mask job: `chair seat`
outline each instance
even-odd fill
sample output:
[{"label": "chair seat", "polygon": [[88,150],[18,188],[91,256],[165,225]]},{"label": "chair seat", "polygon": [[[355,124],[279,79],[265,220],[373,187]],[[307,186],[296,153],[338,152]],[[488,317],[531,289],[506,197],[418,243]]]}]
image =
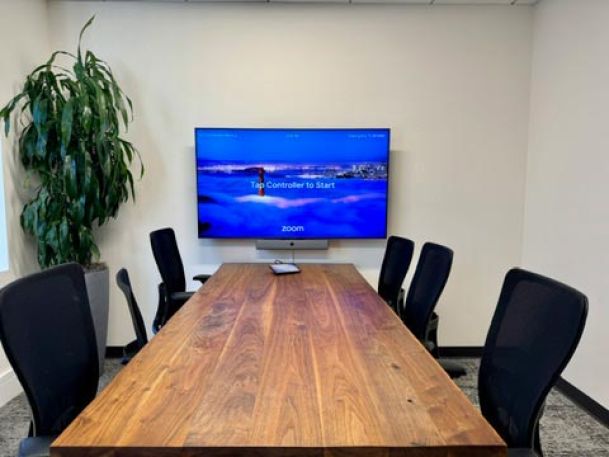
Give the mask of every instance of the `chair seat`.
[{"label": "chair seat", "polygon": [[50,457],[50,447],[52,443],[57,437],[55,436],[39,436],[37,437],[30,437],[21,441],[19,446],[18,457]]},{"label": "chair seat", "polygon": [[508,449],[508,457],[540,457],[538,453],[536,453],[533,449],[523,448],[510,448],[512,449]]}]

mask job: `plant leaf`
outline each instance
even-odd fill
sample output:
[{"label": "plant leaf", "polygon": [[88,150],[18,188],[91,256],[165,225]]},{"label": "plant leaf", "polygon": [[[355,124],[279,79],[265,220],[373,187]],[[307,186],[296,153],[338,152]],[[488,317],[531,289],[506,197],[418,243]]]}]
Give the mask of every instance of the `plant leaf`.
[{"label": "plant leaf", "polygon": [[81,48],[82,38],[85,32],[90,25],[94,22],[95,16],[94,14],[85,24],[81,30],[79,35],[78,46],[78,51],[77,55],[78,60],[81,60]]},{"label": "plant leaf", "polygon": [[74,99],[69,99],[65,105],[64,104],[61,120],[61,154],[62,160],[66,156],[72,133],[73,113]]}]

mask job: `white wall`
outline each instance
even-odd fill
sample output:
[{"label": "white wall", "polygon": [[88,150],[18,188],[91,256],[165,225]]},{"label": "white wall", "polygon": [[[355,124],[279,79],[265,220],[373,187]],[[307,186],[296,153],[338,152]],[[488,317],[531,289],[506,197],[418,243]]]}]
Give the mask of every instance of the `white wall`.
[{"label": "white wall", "polygon": [[[125,205],[116,221],[100,231],[101,251],[113,274],[123,265],[129,269],[148,324],[156,308],[158,275],[149,247],[148,232],[168,224],[175,228],[188,274],[213,271],[221,262],[266,260],[282,254],[255,252],[252,242],[197,241],[193,136],[194,126],[343,126],[347,127],[386,126],[392,128],[390,232],[413,238],[420,247],[426,239],[452,246],[456,254],[453,272],[440,307],[442,318],[441,343],[452,345],[482,345],[505,270],[520,263],[527,139],[532,9],[528,7],[445,7],[329,5],[120,3],[50,2],[49,13],[52,47],[74,48],[79,28],[94,12],[98,19],[86,40],[95,52],[111,63],[120,82],[135,102],[136,120],[129,135],[142,152],[147,176],[137,185],[138,203]],[[297,253],[297,260],[354,262],[374,284],[385,245],[381,241],[351,242],[333,242],[329,252]],[[116,287],[112,287],[109,344],[123,344],[132,338],[128,313]]]},{"label": "white wall", "polygon": [[2,160],[3,154],[2,143],[0,140],[0,274],[7,273],[9,269],[8,241],[7,234],[7,226],[5,202],[4,186],[3,159]]},{"label": "white wall", "polygon": [[[46,2],[42,0],[17,1],[9,0],[0,0],[0,105],[4,105],[20,88],[24,77],[45,58],[48,51],[47,18]],[[12,137],[4,139],[4,125],[1,129],[0,149],[4,170],[5,198],[8,226],[8,235],[10,268],[8,273],[0,273],[0,287],[22,273],[31,271],[36,267],[31,255],[32,251],[27,244],[19,226],[19,216],[23,191],[21,175],[14,179],[16,167],[14,160]],[[21,390],[4,354],[0,348],[0,406]]]},{"label": "white wall", "polygon": [[608,133],[609,105],[609,2],[602,0],[571,1],[567,0],[542,1],[536,10],[534,26],[534,49],[531,92],[531,111],[523,259],[526,266],[562,280],[586,293],[590,303],[589,315],[582,341],[563,377],[603,405],[609,408],[609,391],[606,386],[609,375],[609,289],[608,284],[609,260],[609,203],[609,139]]}]

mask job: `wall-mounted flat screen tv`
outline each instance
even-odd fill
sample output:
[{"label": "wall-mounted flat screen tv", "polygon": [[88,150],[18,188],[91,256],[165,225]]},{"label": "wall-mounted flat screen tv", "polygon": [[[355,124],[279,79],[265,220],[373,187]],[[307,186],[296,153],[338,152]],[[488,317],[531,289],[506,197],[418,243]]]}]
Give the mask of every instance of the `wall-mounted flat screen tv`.
[{"label": "wall-mounted flat screen tv", "polygon": [[199,238],[309,239],[386,238],[387,224],[388,177],[390,129],[256,129],[234,128],[196,128],[195,133]]}]

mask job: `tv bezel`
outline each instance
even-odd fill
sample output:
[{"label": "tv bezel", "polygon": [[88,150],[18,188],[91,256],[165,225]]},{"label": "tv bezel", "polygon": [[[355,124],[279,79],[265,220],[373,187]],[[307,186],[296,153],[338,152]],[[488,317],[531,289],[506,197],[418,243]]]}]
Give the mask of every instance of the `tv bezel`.
[{"label": "tv bezel", "polygon": [[[377,240],[386,239],[388,234],[389,192],[391,145],[391,128],[313,128],[309,127],[305,128],[291,128],[287,127],[283,128],[229,127],[195,127],[194,132],[195,184],[196,214],[198,239],[207,240],[290,240],[298,241],[303,240]],[[385,132],[387,135],[387,175],[385,191],[385,201],[384,232],[383,236],[356,236],[352,237],[346,236],[341,237],[315,236],[288,236],[284,237],[274,236],[201,236],[198,228],[199,222],[199,207],[198,196],[199,184],[197,132],[201,130],[210,131],[216,130],[255,131],[352,131],[374,131]]]}]

